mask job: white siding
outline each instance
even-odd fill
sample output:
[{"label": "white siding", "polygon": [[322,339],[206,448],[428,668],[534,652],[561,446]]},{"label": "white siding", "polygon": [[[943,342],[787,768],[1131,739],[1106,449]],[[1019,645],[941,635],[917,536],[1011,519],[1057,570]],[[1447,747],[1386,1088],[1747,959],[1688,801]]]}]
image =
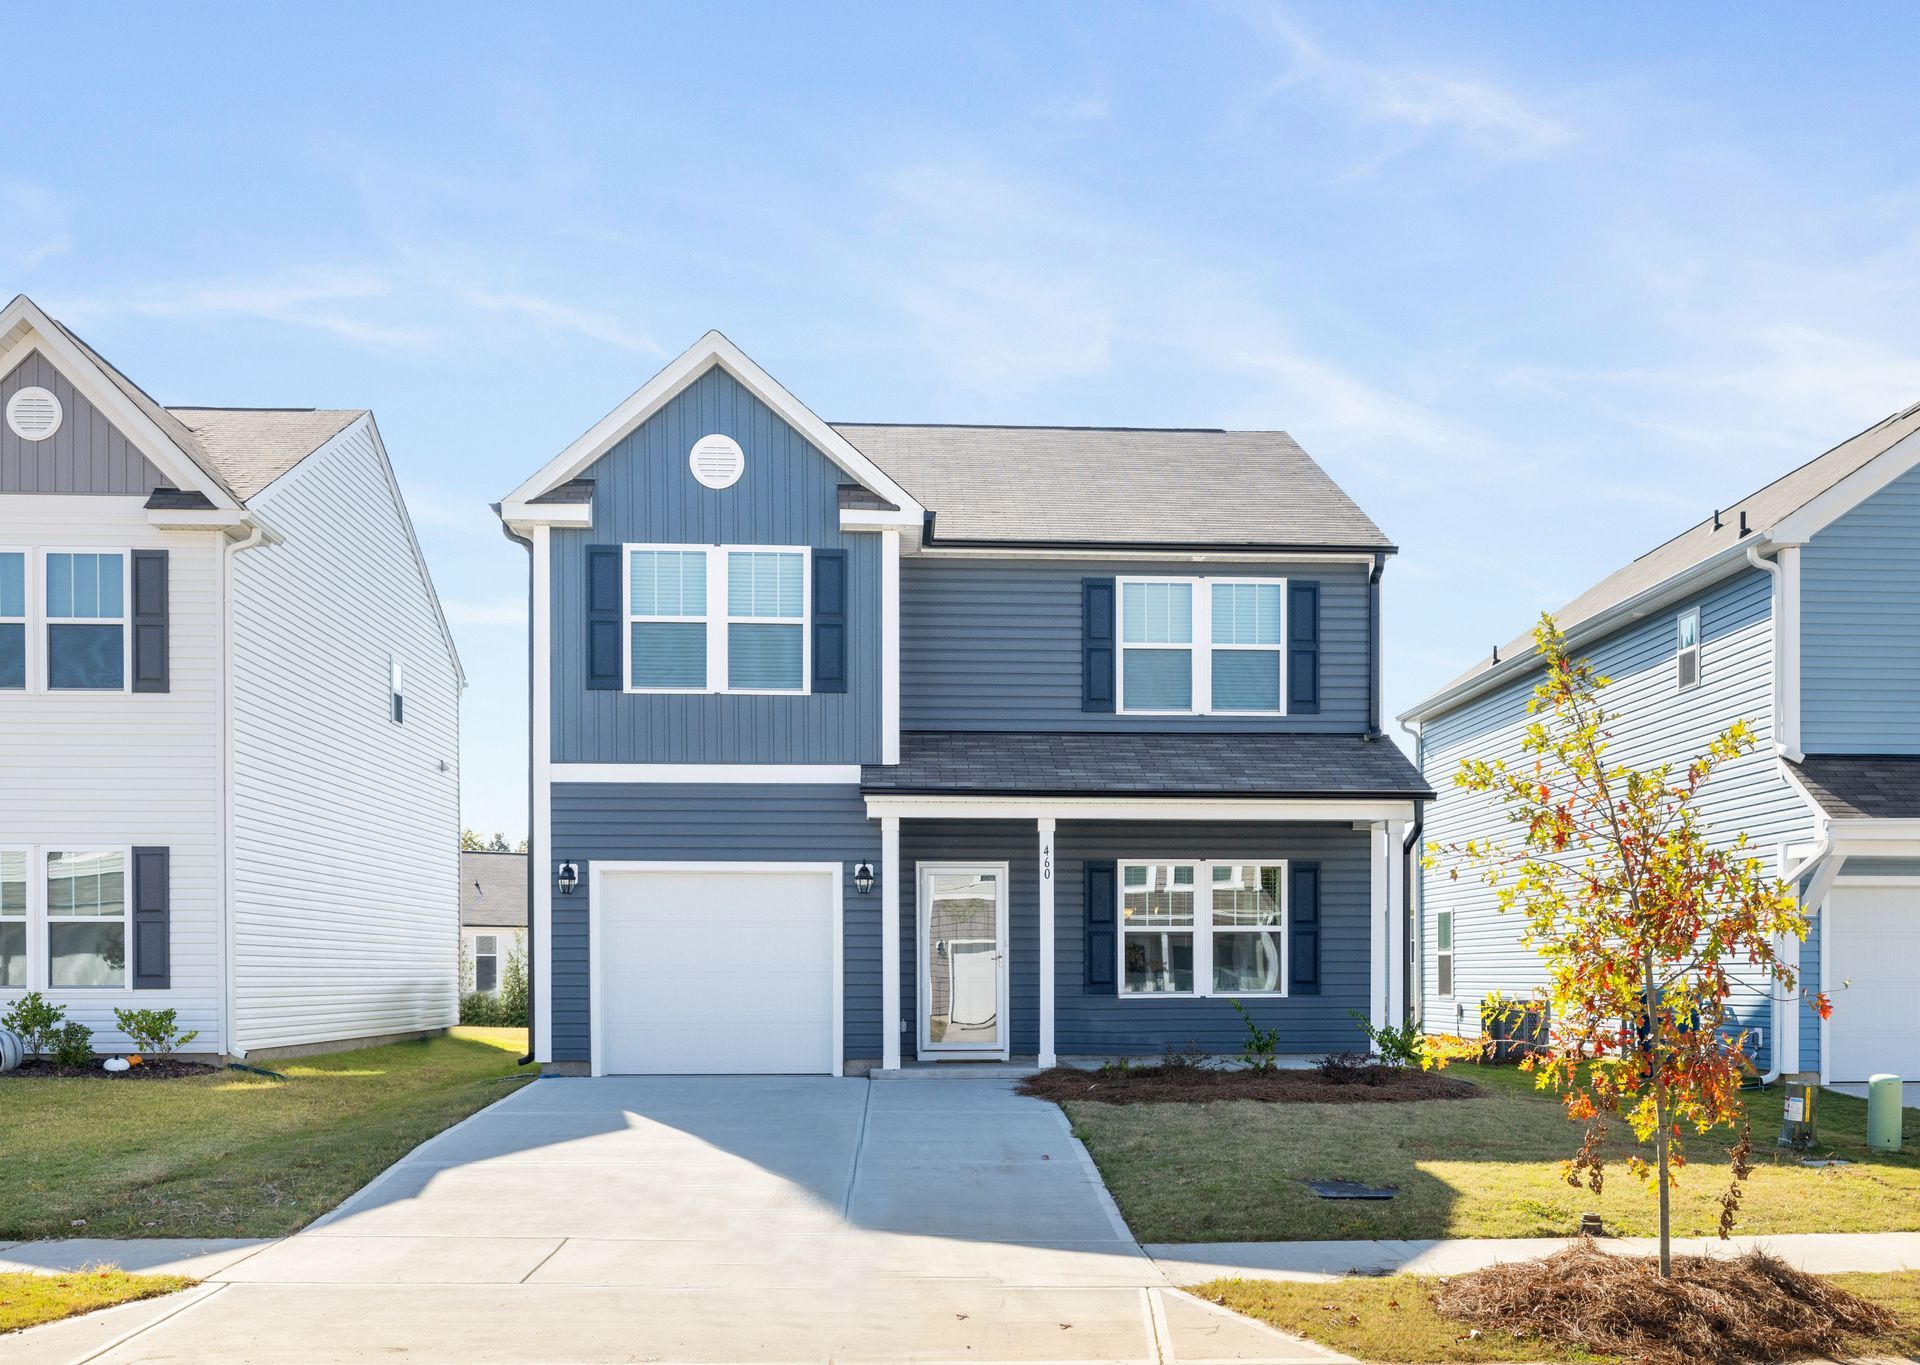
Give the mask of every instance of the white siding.
[{"label": "white siding", "polygon": [[[458,927],[458,685],[456,669],[370,419],[361,419],[255,499],[250,506],[275,539],[235,558],[234,837],[236,1009],[239,1044],[253,1050],[445,1026],[454,1021]],[[405,672],[405,724],[391,723],[388,701],[389,659],[399,659]]]},{"label": "white siding", "polygon": [[[139,498],[0,496],[0,548],[163,549],[169,550],[171,690],[165,694],[0,692],[0,844],[63,847],[162,845],[172,847],[171,988],[166,990],[68,990],[46,994],[94,1031],[96,1048],[126,1047],[113,1023],[114,1008],[175,1008],[183,1028],[200,1031],[192,1051],[219,1049],[221,989],[220,843],[222,778],[220,757],[221,537],[215,532],[163,532],[150,526]],[[42,660],[43,638],[30,644],[30,666]],[[21,993],[0,990],[0,1009]]]},{"label": "white siding", "polygon": [[[1699,809],[1717,841],[1730,842],[1742,832],[1773,873],[1778,846],[1810,839],[1813,815],[1781,775],[1772,749],[1772,626],[1769,577],[1752,569],[1581,650],[1612,683],[1602,694],[1606,707],[1622,716],[1613,728],[1612,759],[1643,769],[1668,761],[1682,763],[1738,718],[1748,721],[1759,743],[1750,755],[1720,770],[1702,793]],[[1496,910],[1495,893],[1466,871],[1451,881],[1444,864],[1424,874],[1421,905],[1424,1021],[1430,1031],[1478,1034],[1480,1001],[1489,993],[1524,994],[1545,980],[1537,957],[1521,945],[1522,918]],[[1502,816],[1488,799],[1459,791],[1453,781],[1463,759],[1498,757],[1519,762],[1525,703],[1537,678],[1530,678],[1426,723],[1422,768],[1440,797],[1428,810],[1425,839],[1444,846],[1486,836],[1511,839]],[[1678,693],[1675,683],[1676,616],[1695,604],[1701,608],[1701,679],[1698,687]],[[1444,910],[1454,911],[1454,996],[1438,998],[1433,952],[1435,915]],[[1767,1028],[1766,1045],[1772,1044],[1768,1002],[1755,988],[1738,992],[1732,1008],[1745,1025]]]},{"label": "white siding", "polygon": [[499,977],[503,980],[508,959],[517,954],[526,966],[526,934],[524,929],[508,927],[462,927],[461,935],[465,950],[465,969],[470,979],[474,971],[478,940],[484,936],[492,936],[497,940]]}]

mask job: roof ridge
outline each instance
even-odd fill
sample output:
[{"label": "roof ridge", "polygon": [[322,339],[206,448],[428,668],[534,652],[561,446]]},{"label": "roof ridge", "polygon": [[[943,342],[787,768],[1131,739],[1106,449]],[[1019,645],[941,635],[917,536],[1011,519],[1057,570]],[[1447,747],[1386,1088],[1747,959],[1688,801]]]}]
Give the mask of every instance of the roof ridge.
[{"label": "roof ridge", "polygon": [[1241,430],[1215,427],[1167,426],[1128,426],[1055,424],[925,422],[830,421],[829,425],[835,427],[875,427],[899,429],[929,429],[1118,432],[1212,434],[1287,434],[1283,431],[1263,429]]}]

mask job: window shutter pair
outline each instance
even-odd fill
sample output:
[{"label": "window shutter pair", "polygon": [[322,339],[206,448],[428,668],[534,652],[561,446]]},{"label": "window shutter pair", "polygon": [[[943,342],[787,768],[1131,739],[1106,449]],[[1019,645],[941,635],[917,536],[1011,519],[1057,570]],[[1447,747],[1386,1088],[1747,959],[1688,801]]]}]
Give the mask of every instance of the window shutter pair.
[{"label": "window shutter pair", "polygon": [[[1118,878],[1116,861],[1089,861],[1084,864],[1085,994],[1092,996],[1117,995]],[[1289,896],[1287,910],[1290,967],[1289,993],[1295,995],[1320,994],[1320,869],[1318,863],[1294,862],[1289,864]]]},{"label": "window shutter pair", "polygon": [[[1109,714],[1116,711],[1116,666],[1117,660],[1115,580],[1111,578],[1085,578],[1082,583],[1082,615],[1083,712]],[[1319,585],[1318,581],[1288,579],[1287,646],[1288,710],[1291,714],[1316,714],[1319,710]]]},{"label": "window shutter pair", "polygon": [[167,989],[170,984],[170,849],[166,847],[137,847],[132,850],[131,888],[132,940],[132,984],[135,989]]},{"label": "window shutter pair", "polygon": [[130,616],[131,644],[131,686],[134,693],[165,693],[170,691],[169,610],[169,552],[164,550],[136,550],[131,553],[132,598]]}]

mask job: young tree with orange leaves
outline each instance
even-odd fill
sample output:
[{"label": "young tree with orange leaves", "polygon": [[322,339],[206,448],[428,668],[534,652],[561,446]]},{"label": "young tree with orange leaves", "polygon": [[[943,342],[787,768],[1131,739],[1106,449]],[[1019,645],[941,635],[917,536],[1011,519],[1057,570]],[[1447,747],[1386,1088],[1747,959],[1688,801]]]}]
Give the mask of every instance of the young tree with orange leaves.
[{"label": "young tree with orange leaves", "polygon": [[[1655,1162],[1629,1158],[1633,1174],[1657,1185],[1661,1275],[1670,1275],[1670,1190],[1684,1159],[1683,1126],[1699,1132],[1744,1121],[1739,1092],[1744,1036],[1725,1032],[1737,969],[1795,992],[1796,972],[1775,953],[1781,936],[1805,937],[1809,924],[1787,885],[1765,876],[1744,835],[1715,847],[1696,807],[1700,791],[1716,771],[1756,745],[1748,725],[1738,721],[1681,768],[1669,763],[1641,772],[1608,757],[1614,715],[1599,700],[1609,681],[1572,656],[1551,617],[1543,616],[1534,636],[1546,672],[1529,703],[1522,762],[1466,761],[1455,779],[1456,787],[1492,798],[1518,832],[1515,837],[1428,848],[1427,866],[1446,864],[1456,880],[1465,867],[1496,889],[1500,912],[1519,912],[1527,923],[1521,940],[1544,960],[1547,982],[1536,1002],[1546,1007],[1550,1030],[1544,1046],[1523,1060],[1543,1087],[1560,1091],[1570,1117],[1588,1123],[1586,1143],[1565,1169],[1569,1182],[1601,1190],[1607,1116],[1622,1116],[1641,1143],[1653,1143]],[[1721,1221],[1721,1236],[1729,1235],[1745,1170],[1743,1132]]]}]

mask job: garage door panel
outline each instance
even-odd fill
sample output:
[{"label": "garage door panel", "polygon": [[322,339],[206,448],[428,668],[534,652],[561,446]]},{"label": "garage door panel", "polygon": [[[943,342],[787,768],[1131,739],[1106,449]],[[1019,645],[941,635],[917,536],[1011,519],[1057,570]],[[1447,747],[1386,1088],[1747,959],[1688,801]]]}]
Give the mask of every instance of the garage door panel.
[{"label": "garage door panel", "polygon": [[1834,891],[1825,910],[1822,945],[1825,982],[1834,1007],[1827,1029],[1827,1079],[1840,1083],[1863,1082],[1872,1074],[1889,1073],[1920,1078],[1920,1028],[1912,1004],[1912,994],[1920,985],[1920,887],[1840,885]]}]

